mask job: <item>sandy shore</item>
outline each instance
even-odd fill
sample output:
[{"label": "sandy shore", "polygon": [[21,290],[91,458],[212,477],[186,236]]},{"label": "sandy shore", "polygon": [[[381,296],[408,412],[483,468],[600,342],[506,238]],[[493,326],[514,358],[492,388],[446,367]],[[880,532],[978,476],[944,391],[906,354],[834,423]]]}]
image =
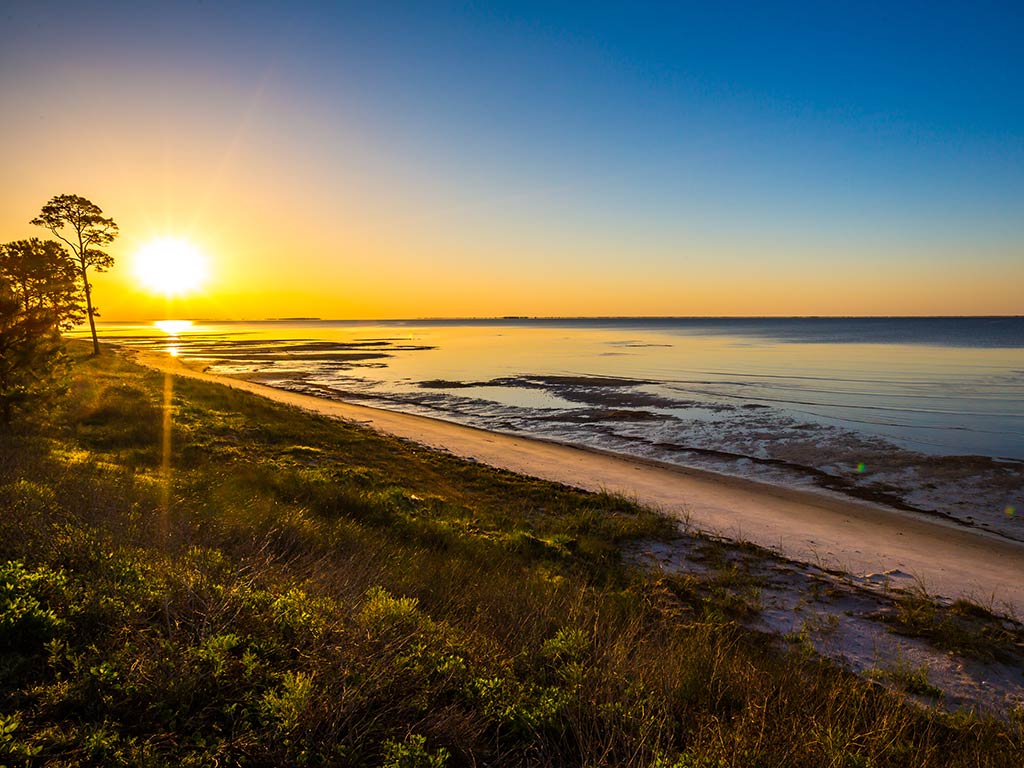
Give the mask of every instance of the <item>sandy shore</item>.
[{"label": "sandy shore", "polygon": [[605,490],[624,494],[688,522],[695,528],[736,540],[748,541],[774,550],[787,557],[867,577],[891,571],[890,582],[896,587],[922,586],[931,594],[952,598],[966,597],[1021,616],[1024,608],[1024,545],[941,520],[878,506],[701,471],[681,468],[539,440],[495,433],[420,416],[398,413],[299,394],[244,380],[212,375],[185,367],[180,361],[158,353],[137,353],[135,361],[159,370],[228,386],[326,416],[359,422],[379,431],[497,467],[590,490]]}]

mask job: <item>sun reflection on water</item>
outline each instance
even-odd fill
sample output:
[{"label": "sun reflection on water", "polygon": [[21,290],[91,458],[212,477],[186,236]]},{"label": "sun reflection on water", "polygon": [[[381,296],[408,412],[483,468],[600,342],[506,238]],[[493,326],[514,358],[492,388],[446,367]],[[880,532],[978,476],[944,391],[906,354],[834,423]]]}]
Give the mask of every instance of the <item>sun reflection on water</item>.
[{"label": "sun reflection on water", "polygon": [[192,328],[193,322],[189,320],[160,320],[154,321],[153,325],[165,333],[172,336],[176,336]]},{"label": "sun reflection on water", "polygon": [[178,357],[180,351],[179,345],[175,343],[180,335],[193,328],[193,322],[189,320],[158,320],[153,323],[154,326],[172,338],[165,348],[166,352],[172,357]]}]

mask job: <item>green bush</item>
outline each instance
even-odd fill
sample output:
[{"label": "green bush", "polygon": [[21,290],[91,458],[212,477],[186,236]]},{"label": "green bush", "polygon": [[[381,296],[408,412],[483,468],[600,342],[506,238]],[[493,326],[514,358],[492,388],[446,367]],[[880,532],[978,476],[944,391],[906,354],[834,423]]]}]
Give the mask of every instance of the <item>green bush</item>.
[{"label": "green bush", "polygon": [[29,570],[22,562],[10,561],[0,565],[0,653],[15,653],[34,655],[42,652],[46,644],[57,636],[65,622],[50,605],[62,598],[67,586],[67,580],[65,575],[45,567]]}]

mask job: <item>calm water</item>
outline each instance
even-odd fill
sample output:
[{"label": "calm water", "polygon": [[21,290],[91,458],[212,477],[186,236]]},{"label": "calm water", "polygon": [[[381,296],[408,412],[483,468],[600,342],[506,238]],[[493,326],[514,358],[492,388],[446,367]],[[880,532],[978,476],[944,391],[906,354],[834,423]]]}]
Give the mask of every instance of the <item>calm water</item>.
[{"label": "calm water", "polygon": [[814,484],[827,490],[952,516],[1011,535],[1020,534],[1021,471],[1024,460],[1024,318],[823,319],[646,319],[350,322],[294,321],[195,324],[181,327],[107,324],[101,330],[110,340],[165,349],[208,366],[214,372],[257,377],[275,386],[443,418],[480,427],[527,434],[789,484]]}]

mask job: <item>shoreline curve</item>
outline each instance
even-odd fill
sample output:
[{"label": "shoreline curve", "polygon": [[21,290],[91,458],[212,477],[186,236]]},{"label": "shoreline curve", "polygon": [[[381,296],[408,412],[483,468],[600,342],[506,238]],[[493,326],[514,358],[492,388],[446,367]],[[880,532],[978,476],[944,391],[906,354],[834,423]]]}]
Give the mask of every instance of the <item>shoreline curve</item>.
[{"label": "shoreline curve", "polygon": [[754,543],[788,558],[861,577],[895,570],[911,576],[919,587],[938,597],[971,599],[1015,617],[1024,609],[1024,544],[983,530],[968,528],[943,518],[797,489],[547,440],[484,430],[447,421],[297,393],[244,379],[211,374],[192,368],[167,354],[123,349],[137,363],[165,373],[216,383],[329,417],[360,423],[384,433],[498,468],[592,491],[609,491],[631,497],[697,529],[727,539]]}]

